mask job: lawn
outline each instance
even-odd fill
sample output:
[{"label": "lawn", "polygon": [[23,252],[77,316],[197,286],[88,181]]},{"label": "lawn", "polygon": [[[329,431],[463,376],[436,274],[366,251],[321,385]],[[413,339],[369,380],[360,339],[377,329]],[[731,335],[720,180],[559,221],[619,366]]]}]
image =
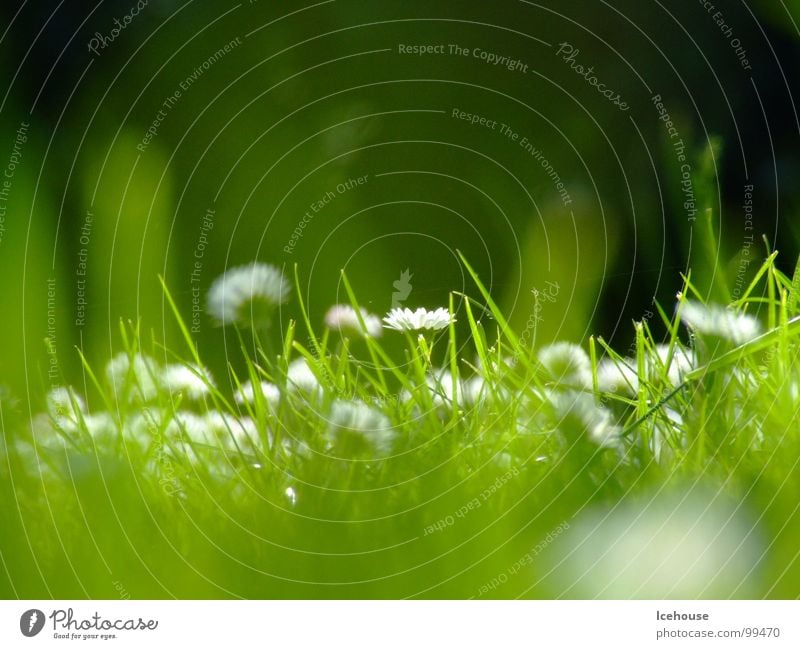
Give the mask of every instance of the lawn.
[{"label": "lawn", "polygon": [[[165,282],[164,295],[183,334],[184,345],[169,350],[140,323],[120,323],[125,348],[99,368],[84,360],[83,384],[54,388],[30,417],[2,401],[4,439],[0,457],[0,595],[19,598],[431,598],[527,597],[532,598],[794,598],[800,595],[800,469],[800,364],[800,271],[785,275],[769,250],[753,280],[728,305],[706,304],[687,276],[673,304],[656,305],[652,319],[634,323],[635,339],[629,349],[616,351],[594,336],[583,347],[572,342],[538,345],[534,317],[524,331],[514,331],[464,256],[461,262],[478,298],[452,292],[448,303],[375,315],[361,307],[344,273],[340,281],[350,304],[333,305],[322,323],[309,320],[296,268],[280,269],[263,262],[231,269],[208,290],[207,307],[231,356],[226,373],[213,376]],[[292,302],[304,316],[278,331],[280,309]]]}]

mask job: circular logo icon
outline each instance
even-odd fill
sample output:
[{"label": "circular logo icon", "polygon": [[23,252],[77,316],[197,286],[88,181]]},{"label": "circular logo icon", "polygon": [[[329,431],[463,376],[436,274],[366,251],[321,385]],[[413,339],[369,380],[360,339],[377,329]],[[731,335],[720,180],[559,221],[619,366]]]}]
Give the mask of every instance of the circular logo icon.
[{"label": "circular logo icon", "polygon": [[45,615],[41,610],[35,609],[30,609],[22,614],[20,621],[20,629],[23,635],[27,637],[31,637],[35,636],[43,629],[45,622]]}]

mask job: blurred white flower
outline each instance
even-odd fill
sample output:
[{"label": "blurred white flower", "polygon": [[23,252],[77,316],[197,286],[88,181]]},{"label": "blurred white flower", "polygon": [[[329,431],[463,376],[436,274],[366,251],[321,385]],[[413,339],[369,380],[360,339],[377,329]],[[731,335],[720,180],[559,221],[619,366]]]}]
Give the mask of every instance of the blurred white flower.
[{"label": "blurred white flower", "polygon": [[[483,404],[491,394],[490,390],[486,381],[482,376],[476,375],[468,379],[457,379],[454,385],[452,372],[448,369],[435,369],[426,376],[426,385],[434,407],[440,410],[442,415],[452,410],[454,401],[462,408],[469,409]],[[407,389],[403,389],[400,393],[398,400],[402,403],[407,403],[415,398]],[[499,387],[498,392],[499,398],[504,398],[508,395],[505,388]]]},{"label": "blurred white flower", "polygon": [[260,446],[258,428],[254,421],[248,417],[237,417],[229,413],[212,410],[206,414],[204,422],[209,434],[221,442],[227,448],[237,448],[243,452],[248,452]]},{"label": "blurred white flower", "polygon": [[484,368],[484,362],[481,357],[476,357],[472,364],[480,371],[481,375],[486,377],[494,375],[501,378],[515,371],[519,363],[518,356],[506,356],[499,359],[490,349],[490,354],[487,358],[488,362]]},{"label": "blurred white flower", "polygon": [[577,387],[591,387],[592,382],[590,358],[580,346],[565,342],[559,342],[544,347],[538,351],[538,359],[553,381],[564,383]]},{"label": "blurred white flower", "polygon": [[383,319],[385,328],[401,331],[414,331],[424,329],[435,330],[439,330],[447,327],[450,323],[455,321],[452,317],[447,308],[441,307],[431,311],[421,307],[413,311],[407,308],[393,308]]},{"label": "blurred white flower", "polygon": [[453,402],[460,399],[462,391],[461,383],[457,380],[454,387],[453,376],[449,369],[443,370],[438,370],[427,376],[426,382],[432,398],[433,404],[437,407],[443,407],[448,409],[452,409]]},{"label": "blurred white flower", "polygon": [[193,442],[212,445],[216,442],[212,429],[205,417],[189,411],[176,411],[166,428],[167,434],[178,438],[183,438]]},{"label": "blurred white flower", "polygon": [[184,394],[191,399],[198,400],[210,393],[210,386],[214,385],[210,372],[206,369],[193,364],[188,365],[172,364],[165,367],[161,374],[161,383],[167,390]]},{"label": "blurred white flower", "polygon": [[666,366],[667,360],[671,361],[667,370],[667,376],[669,383],[675,386],[679,385],[683,380],[684,376],[695,368],[694,354],[692,350],[688,350],[678,343],[673,347],[672,358],[669,359],[669,345],[665,344],[659,344],[655,346],[655,350],[658,360],[652,359],[648,359],[648,365],[649,369],[652,373],[660,375]]},{"label": "blurred white flower", "polygon": [[637,364],[635,359],[627,358],[619,360],[608,358],[602,360],[598,363],[597,372],[598,390],[605,392],[617,393],[622,392],[631,395],[635,395],[639,389],[639,378],[637,372],[634,368]]},{"label": "blurred white flower", "polygon": [[310,367],[307,361],[304,357],[300,357],[289,364],[287,372],[287,387],[292,392],[300,392],[309,395],[314,394],[318,395],[322,393],[322,386]]},{"label": "blurred white flower", "polygon": [[62,428],[67,427],[71,428],[78,425],[81,419],[86,413],[86,407],[82,397],[75,392],[72,388],[64,387],[56,387],[47,394],[46,400],[48,413],[58,426]]},{"label": "blurred white flower", "polygon": [[[68,444],[62,436],[52,434],[52,427],[48,425],[49,430],[45,433],[41,431],[34,431],[36,438],[35,444],[23,439],[18,439],[13,445],[14,452],[22,464],[31,475],[45,479],[64,479],[49,459],[51,451],[57,449],[61,452]],[[44,442],[40,441],[40,435],[47,438]]]},{"label": "blurred white flower", "polygon": [[250,264],[229,269],[212,283],[208,293],[208,311],[222,326],[237,323],[247,326],[262,324],[267,321],[273,309],[287,300],[290,290],[290,285],[279,268],[258,262],[254,262]]},{"label": "blurred white flower", "polygon": [[570,437],[583,434],[591,441],[601,446],[613,446],[619,439],[620,429],[614,422],[608,409],[599,407],[592,396],[586,393],[573,391],[563,392],[551,391],[549,400],[554,409],[556,418],[556,426]]},{"label": "blurred white flower", "polygon": [[[261,381],[258,385],[258,389],[269,407],[276,408],[280,400],[280,389],[275,385],[266,381]],[[241,385],[234,396],[235,402],[242,405],[246,403],[252,404],[256,404],[256,392],[252,382],[248,381]]]},{"label": "blurred white flower", "polygon": [[747,342],[761,334],[760,322],[752,316],[740,313],[718,305],[712,304],[705,305],[696,301],[688,300],[682,306],[680,316],[685,325],[702,335],[719,337],[738,345]]},{"label": "blurred white flower", "polygon": [[468,406],[475,406],[482,402],[490,393],[485,380],[482,376],[476,375],[462,382],[462,404]]},{"label": "blurred white flower", "polygon": [[757,592],[759,571],[754,569],[764,555],[759,530],[753,523],[743,502],[729,502],[713,487],[707,490],[697,487],[690,493],[645,500],[629,498],[610,507],[587,509],[570,522],[569,532],[552,549],[553,582],[562,586],[561,597],[580,599],[747,599]]},{"label": "blurred white flower", "polygon": [[134,354],[131,363],[131,356],[126,352],[121,352],[112,358],[105,367],[105,374],[116,398],[131,401],[143,400],[148,401],[155,398],[158,392],[158,385],[157,381],[160,375],[158,365],[155,360],[140,354]]},{"label": "blurred white flower", "polygon": [[64,434],[74,441],[87,432],[93,438],[98,437],[100,432],[98,425],[100,418],[89,413],[81,396],[72,387],[57,387],[49,391],[46,397],[47,415],[40,418],[35,422],[33,427],[38,443],[49,444],[62,443]]},{"label": "blurred white flower", "polygon": [[388,418],[381,412],[360,401],[350,401],[337,399],[332,404],[329,419],[329,427],[328,431],[334,450],[343,457],[348,458],[366,455],[370,456],[388,454],[391,450],[395,436],[395,432],[391,426]]},{"label": "blurred white flower", "polygon": [[[677,386],[683,381],[686,374],[695,368],[696,364],[693,350],[685,348],[677,342],[673,347],[671,359],[669,355],[669,344],[655,344],[654,353],[646,355],[645,360],[646,380],[653,381],[662,376],[667,369],[666,379],[671,386]],[[637,372],[638,364],[637,359],[628,357],[620,359],[605,358],[598,363],[597,376],[599,390],[604,392],[623,393],[633,396],[637,394],[639,389],[640,378]]]},{"label": "blurred white flower", "polygon": [[89,414],[84,417],[84,422],[86,430],[96,442],[100,441],[104,442],[113,443],[116,439],[118,428],[117,423],[113,416],[108,412],[104,411]]},{"label": "blurred white flower", "polygon": [[653,417],[654,424],[652,437],[650,441],[654,458],[659,462],[664,462],[674,457],[673,444],[680,447],[686,442],[683,433],[684,423],[682,415],[677,411],[666,406]]},{"label": "blurred white flower", "polygon": [[295,507],[297,503],[297,493],[293,487],[289,486],[284,491],[284,495],[288,502],[291,507]]},{"label": "blurred white flower", "polygon": [[182,449],[189,460],[202,460],[207,452],[222,449],[247,453],[261,447],[257,426],[254,421],[248,417],[238,417],[229,413],[211,410],[202,416],[190,411],[176,411],[166,428],[167,434],[174,439],[188,442]]},{"label": "blurred white flower", "polygon": [[373,337],[378,337],[382,335],[382,327],[380,318],[368,312],[364,308],[359,308],[361,317],[364,323],[365,329],[360,325],[358,314],[352,306],[346,305],[334,305],[327,312],[325,316],[325,323],[328,328],[346,333],[352,333],[361,336],[367,335]]},{"label": "blurred white flower", "polygon": [[123,439],[126,445],[133,445],[145,452],[152,444],[157,443],[165,420],[165,413],[161,409],[146,407],[135,410],[131,416],[125,421],[122,431],[123,435]]}]

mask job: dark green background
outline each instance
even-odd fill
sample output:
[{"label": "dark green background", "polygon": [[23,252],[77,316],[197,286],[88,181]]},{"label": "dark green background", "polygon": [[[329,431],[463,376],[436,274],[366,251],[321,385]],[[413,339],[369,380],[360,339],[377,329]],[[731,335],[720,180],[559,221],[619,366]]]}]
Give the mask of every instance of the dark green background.
[{"label": "dark green background", "polygon": [[[748,55],[753,71],[744,71],[724,34],[698,2],[353,2],[338,0],[303,11],[302,3],[151,2],[97,57],[86,49],[95,31],[106,35],[133,5],[123,2],[53,7],[45,2],[3,7],[2,76],[2,152],[10,154],[20,121],[31,123],[15,176],[0,251],[4,288],[0,295],[0,379],[17,401],[38,403],[48,383],[44,338],[48,335],[46,278],[57,279],[57,357],[65,380],[79,379],[76,344],[97,364],[118,348],[118,319],[141,319],[143,330],[174,345],[175,330],[156,277],[163,273],[188,319],[191,308],[190,274],[204,212],[215,204],[215,225],[202,261],[201,290],[228,266],[259,259],[291,268],[297,262],[314,323],[331,303],[344,300],[338,271],[345,267],[364,306],[380,314],[391,306],[392,284],[406,267],[414,274],[407,306],[443,306],[450,290],[471,291],[453,251],[465,252],[521,331],[533,308],[531,291],[558,281],[559,300],[545,306],[538,340],[580,339],[597,332],[625,347],[630,339],[630,320],[644,317],[654,297],[670,308],[682,271],[691,266],[700,275],[716,261],[735,275],[746,235],[766,236],[789,266],[797,251],[797,113],[793,96],[798,58],[796,31],[787,13],[766,2],[717,2]],[[709,208],[723,244],[718,252],[701,248],[681,206],[680,173],[650,98],[660,93],[687,147],[693,174],[712,171],[706,182],[695,178],[698,208]],[[566,210],[545,173],[524,150],[498,133],[451,118],[455,107],[507,123],[541,149],[565,182],[574,203]],[[527,74],[489,65],[473,57],[400,55],[398,44],[440,44],[482,49],[519,59],[530,67]],[[216,50],[239,36],[243,43],[208,69],[170,109],[144,154],[136,149],[165,99]],[[581,50],[578,60],[624,97],[631,109],[621,113],[556,57],[557,43],[568,41]],[[309,204],[346,179],[366,174],[368,184],[339,196],[312,221],[290,256],[282,250]],[[80,228],[88,209],[96,216],[88,248],[86,325],[75,327]],[[236,357],[205,316],[197,340],[215,371]],[[741,203],[746,182],[755,186],[754,232],[745,231]],[[292,304],[281,315],[282,324],[299,314]]]}]

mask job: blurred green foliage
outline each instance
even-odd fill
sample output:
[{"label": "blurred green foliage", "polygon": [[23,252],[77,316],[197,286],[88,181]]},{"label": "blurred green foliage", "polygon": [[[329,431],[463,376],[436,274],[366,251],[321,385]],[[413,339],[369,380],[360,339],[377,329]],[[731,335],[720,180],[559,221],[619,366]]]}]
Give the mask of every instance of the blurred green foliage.
[{"label": "blurred green foliage", "polygon": [[[749,82],[714,21],[688,5],[661,10],[630,1],[610,5],[574,2],[521,5],[337,2],[304,11],[261,2],[231,7],[206,3],[182,9],[172,2],[147,7],[97,57],[85,48],[93,33],[106,34],[127,8],[122,2],[97,12],[77,32],[53,74],[47,76],[59,46],[85,16],[78,7],[58,11],[20,67],[19,53],[41,28],[41,16],[22,12],[4,47],[4,77],[13,82],[1,114],[5,133],[30,118],[31,133],[15,178],[1,260],[8,287],[2,296],[4,338],[25,341],[3,355],[3,375],[22,400],[43,380],[46,307],[42,286],[45,276],[57,277],[59,362],[67,380],[78,377],[72,345],[79,344],[98,362],[115,346],[116,320],[132,318],[171,337],[155,278],[165,274],[187,309],[191,307],[191,274],[205,210],[215,206],[214,228],[202,260],[202,288],[226,267],[256,258],[299,268],[308,282],[308,299],[314,319],[341,294],[337,271],[347,268],[366,304],[378,312],[391,306],[392,284],[407,267],[414,277],[408,306],[441,304],[449,290],[466,288],[453,252],[464,251],[504,299],[514,324],[522,330],[531,313],[531,291],[551,280],[565,290],[542,320],[538,340],[628,331],[626,323],[674,293],[678,271],[702,261],[707,252],[689,248],[691,228],[681,216],[680,169],[649,96],[661,94],[689,151],[703,150],[705,138],[719,135],[728,145],[709,165],[714,186],[699,207],[711,209],[726,249],[738,249],[741,236],[738,213],[743,159],[757,182],[758,233],[797,249],[784,226],[797,200],[784,182],[777,189],[790,211],[779,224],[772,210],[779,203],[768,174],[791,169],[782,138],[773,138],[778,166],[773,171],[759,99],[773,130],[793,127],[773,53],[796,57],[795,42],[780,30],[759,34],[749,10],[732,3],[719,8],[747,45],[759,98],[747,90]],[[554,54],[558,41],[580,47],[579,59],[622,94],[633,108],[629,118],[596,94]],[[551,179],[534,158],[507,135],[451,116],[454,108],[501,122],[536,146],[565,184],[573,202],[564,207]],[[512,72],[469,55],[399,55],[399,44],[455,44],[524,61],[529,72]],[[87,210],[96,215],[88,249],[86,326],[74,327],[80,235]],[[312,220],[290,255],[283,250],[309,206],[331,190],[338,196]],[[217,332],[204,323],[198,339],[221,364],[229,357]],[[369,178],[365,186],[339,194],[336,185],[361,175]],[[788,24],[788,16],[762,2],[769,24]],[[227,43],[232,49],[203,68]],[[143,150],[137,150],[154,124],[156,128]]]}]

